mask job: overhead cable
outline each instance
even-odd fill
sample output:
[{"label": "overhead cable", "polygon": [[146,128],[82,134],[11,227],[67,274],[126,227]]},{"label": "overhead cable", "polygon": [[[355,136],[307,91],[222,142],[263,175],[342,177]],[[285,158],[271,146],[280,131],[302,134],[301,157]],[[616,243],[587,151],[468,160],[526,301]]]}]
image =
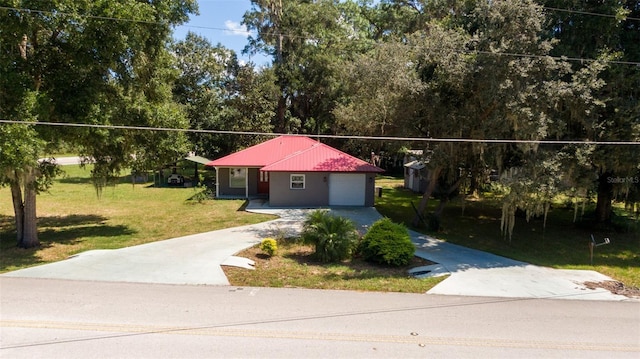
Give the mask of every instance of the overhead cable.
[{"label": "overhead cable", "polygon": [[[584,15],[604,17],[618,19],[618,15],[609,14],[605,14],[593,12],[577,10],[566,9],[551,7],[543,7],[543,9],[560,12],[574,13]],[[629,17],[625,16],[622,20],[636,21],[640,21],[640,18],[633,17]]]},{"label": "overhead cable", "polygon": [[[557,60],[561,60],[575,62],[592,62],[601,61],[612,64],[640,66],[640,61],[634,61],[600,60],[595,59],[558,56],[553,57],[551,56],[503,52],[481,51],[460,51],[466,53],[477,53],[487,55],[538,58],[552,58]],[[83,15],[60,11],[50,11],[25,8],[20,8],[0,6],[0,9],[38,13],[53,14],[57,14],[69,16],[77,16],[89,18],[93,18],[102,20],[136,22],[148,24],[163,24],[155,21],[138,20],[94,15]],[[227,31],[231,31],[226,28],[204,26],[192,25],[180,25],[184,27],[204,30]],[[551,8],[544,9],[581,13],[605,16],[615,16],[611,15],[601,14],[581,12],[574,10]],[[277,33],[286,38],[293,38],[308,39],[308,37],[299,35]],[[626,18],[632,20],[640,20],[640,18]]]},{"label": "overhead cable", "polygon": [[0,123],[13,124],[73,127],[129,130],[157,131],[172,132],[218,134],[241,135],[268,136],[275,137],[284,135],[319,138],[392,141],[402,141],[456,143],[473,143],[524,144],[559,145],[599,145],[632,146],[640,146],[640,141],[591,141],[569,140],[536,140],[514,139],[484,139],[460,138],[407,137],[381,136],[338,135],[318,134],[296,134],[242,131],[200,129],[189,129],[158,127],[113,125],[87,124],[79,123],[57,122],[19,121],[0,119]]}]

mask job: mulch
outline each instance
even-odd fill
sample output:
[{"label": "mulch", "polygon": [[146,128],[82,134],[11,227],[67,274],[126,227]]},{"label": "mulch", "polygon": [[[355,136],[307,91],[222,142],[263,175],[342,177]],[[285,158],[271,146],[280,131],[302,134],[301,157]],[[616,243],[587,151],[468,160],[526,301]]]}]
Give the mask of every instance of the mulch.
[{"label": "mulch", "polygon": [[587,288],[592,289],[600,288],[605,289],[609,291],[614,294],[626,296],[630,298],[635,298],[640,299],[640,288],[636,287],[632,287],[626,286],[621,282],[610,280],[612,281],[592,282],[585,282],[584,284]]}]

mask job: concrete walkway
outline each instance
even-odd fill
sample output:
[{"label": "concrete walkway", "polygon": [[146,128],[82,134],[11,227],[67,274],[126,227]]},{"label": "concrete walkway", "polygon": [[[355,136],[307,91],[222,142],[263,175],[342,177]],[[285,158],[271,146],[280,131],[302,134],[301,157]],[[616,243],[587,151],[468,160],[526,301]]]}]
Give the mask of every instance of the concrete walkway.
[{"label": "concrete walkway", "polygon": [[[292,236],[297,235],[306,216],[312,209],[286,209],[270,208],[265,201],[251,201],[246,211],[277,215],[279,219],[254,225],[226,229],[198,234],[115,250],[97,250],[85,252],[59,262],[24,269],[3,274],[9,277],[29,277],[80,280],[203,285],[230,285],[220,265],[232,265],[251,269],[253,264],[250,260],[234,256],[234,254],[259,242],[265,237]],[[415,277],[450,276],[427,293],[434,294],[522,298],[540,298],[625,301],[628,297],[613,294],[605,289],[588,289],[583,282],[598,282],[612,279],[594,271],[560,270],[536,266],[445,242],[410,230],[412,240],[416,246],[416,255],[436,263],[430,266],[413,269]],[[332,213],[353,219],[361,233],[382,216],[373,208],[331,208]]]}]

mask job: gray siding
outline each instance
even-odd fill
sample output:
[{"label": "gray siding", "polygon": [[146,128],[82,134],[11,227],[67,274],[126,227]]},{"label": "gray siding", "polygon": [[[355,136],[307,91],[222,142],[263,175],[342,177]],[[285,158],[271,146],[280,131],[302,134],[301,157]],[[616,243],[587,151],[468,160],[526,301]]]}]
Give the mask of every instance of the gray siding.
[{"label": "gray siding", "polygon": [[[245,188],[231,188],[229,185],[230,168],[217,168],[218,173],[217,175],[218,181],[217,185],[218,187],[218,191],[220,196],[236,196],[240,198],[245,198],[246,194]],[[248,177],[249,191],[248,190],[249,196],[255,195],[257,194],[258,168],[249,168],[247,172]]]},{"label": "gray siding", "polygon": [[[270,172],[269,197],[269,201],[270,205],[278,207],[325,207],[329,205],[329,177],[330,173],[326,172]],[[232,196],[240,198],[245,198],[246,193],[244,188],[229,188],[229,168],[218,168],[218,181],[217,185],[220,196]],[[370,207],[374,206],[376,193],[375,190],[375,173],[366,173],[365,206]],[[249,197],[258,195],[258,168],[248,168]],[[290,189],[290,174],[305,174],[305,189]]]},{"label": "gray siding", "polygon": [[[305,189],[290,189],[290,176],[293,172],[270,172],[269,204],[273,206],[280,207],[323,207],[329,205],[329,172],[308,172],[298,173],[305,175]],[[374,206],[375,200],[375,173],[366,173],[365,204],[366,208]]]},{"label": "gray siding", "polygon": [[305,189],[290,189],[290,176],[291,172],[270,172],[269,204],[273,206],[286,207],[313,207],[328,206],[329,193],[328,186],[328,173],[320,172],[303,172],[294,174],[305,174]]}]

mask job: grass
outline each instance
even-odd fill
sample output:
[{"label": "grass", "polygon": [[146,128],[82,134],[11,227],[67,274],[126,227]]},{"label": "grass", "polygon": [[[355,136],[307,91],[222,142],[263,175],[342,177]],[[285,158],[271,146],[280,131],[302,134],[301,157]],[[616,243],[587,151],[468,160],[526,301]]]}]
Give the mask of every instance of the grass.
[{"label": "grass", "polygon": [[[65,166],[66,176],[57,179],[50,192],[38,196],[39,237],[42,247],[27,250],[16,247],[11,198],[9,188],[0,188],[0,273],[35,265],[58,261],[80,252],[95,249],[114,249],[196,233],[266,221],[274,217],[244,212],[245,200],[225,200],[197,202],[188,200],[198,194],[193,188],[155,188],[146,184],[131,185],[130,178],[123,177],[117,186],[105,188],[99,198],[89,179],[89,171],[76,166]],[[408,276],[407,269],[431,263],[415,257],[411,266],[392,269],[370,264],[358,259],[328,265],[315,262],[311,259],[311,248],[291,241],[279,243],[279,255],[271,258],[263,256],[257,247],[250,248],[239,254],[257,261],[257,271],[234,268],[224,268],[233,285],[333,289],[343,289],[371,291],[425,292],[444,278],[418,280]]]},{"label": "grass", "polygon": [[122,183],[116,186],[105,188],[99,198],[89,179],[89,170],[74,166],[65,166],[66,176],[58,179],[49,192],[38,196],[37,203],[40,248],[22,249],[16,247],[13,211],[9,188],[0,188],[0,273],[30,266],[62,260],[73,254],[92,249],[113,249],[235,226],[257,223],[272,219],[272,216],[248,213],[243,210],[245,204],[244,200],[205,201],[201,203],[188,200],[199,191],[193,188],[155,188],[146,184],[131,185],[129,178],[122,177]]},{"label": "grass", "polygon": [[313,246],[303,245],[293,240],[278,240],[278,252],[275,256],[269,257],[260,250],[258,245],[243,251],[237,255],[256,261],[255,271],[231,267],[223,267],[226,274],[231,284],[237,286],[282,287],[292,287],[341,290],[378,291],[424,293],[444,279],[445,277],[421,279],[410,277],[407,272],[410,268],[432,264],[431,262],[415,257],[409,265],[396,268],[380,266],[366,262],[359,258],[348,260],[333,264],[319,263],[313,259]]},{"label": "grass", "polygon": [[[89,171],[76,166],[65,166],[66,176],[57,180],[50,192],[38,196],[39,234],[42,247],[27,250],[16,248],[10,190],[0,187],[0,273],[40,264],[57,261],[86,250],[119,248],[196,233],[266,221],[272,216],[245,213],[243,200],[190,201],[198,192],[192,188],[156,188],[144,184],[132,185],[129,178],[123,177],[119,186],[105,188],[99,198],[89,180]],[[522,217],[518,219],[511,244],[500,234],[500,207],[495,199],[486,197],[478,200],[452,202],[445,209],[439,233],[431,233],[422,228],[416,230],[455,243],[539,265],[568,269],[591,269],[610,276],[628,286],[640,287],[640,229],[637,221],[621,216],[616,218],[615,225],[605,227],[592,225],[587,217],[573,224],[573,210],[559,203],[552,208],[545,231],[541,219],[527,223]],[[224,268],[233,285],[411,292],[425,292],[444,278],[418,280],[407,276],[407,268],[429,264],[417,258],[407,267],[394,269],[367,263],[358,258],[336,264],[319,264],[312,259],[311,248],[292,241],[280,241],[277,256],[265,257],[256,246],[238,254],[256,260],[257,271],[251,271],[235,268]],[[401,188],[402,179],[382,177],[376,183],[383,188],[383,196],[376,199],[376,207],[380,213],[409,226],[413,216],[412,201],[417,205],[421,196]],[[593,265],[589,265],[588,242],[592,232],[599,240],[609,236],[611,244],[596,248]],[[436,202],[432,200],[428,210],[433,210]],[[625,214],[619,207],[616,213]]]},{"label": "grass", "polygon": [[[413,229],[450,242],[538,265],[564,269],[595,270],[633,287],[640,287],[640,223],[629,216],[622,207],[616,207],[617,215],[612,225],[596,225],[589,217],[589,212],[593,210],[593,203],[585,212],[585,216],[573,222],[574,210],[561,202],[555,203],[550,212],[545,229],[542,219],[533,219],[528,223],[524,218],[518,217],[511,242],[504,238],[500,231],[501,208],[497,200],[487,195],[482,198],[463,201],[459,200],[448,204],[443,213],[440,230],[436,233],[420,228]],[[411,227],[414,211],[411,206],[412,201],[417,206],[422,196],[402,188],[402,179],[383,177],[377,181],[377,185],[383,187],[383,198],[376,198],[376,207],[380,213],[398,222],[404,223]],[[600,243],[605,236],[611,239],[611,244],[595,248],[593,262],[591,266],[588,245],[592,233]],[[432,211],[437,204],[437,200],[431,200],[427,211]]]}]

